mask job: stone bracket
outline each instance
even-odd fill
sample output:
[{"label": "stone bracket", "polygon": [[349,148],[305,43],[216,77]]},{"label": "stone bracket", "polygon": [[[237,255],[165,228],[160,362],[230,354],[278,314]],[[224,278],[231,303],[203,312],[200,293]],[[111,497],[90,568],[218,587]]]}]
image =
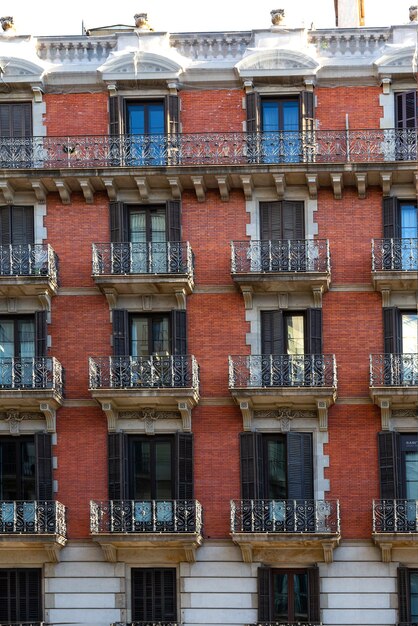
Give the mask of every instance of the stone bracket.
[{"label": "stone bracket", "polygon": [[390,401],[386,399],[380,401],[381,415],[381,427],[383,431],[391,429],[390,428],[391,410]]},{"label": "stone bracket", "polygon": [[342,199],[343,183],[343,177],[342,173],[331,173],[330,176],[333,189],[334,197],[336,199]]},{"label": "stone bracket", "polygon": [[284,196],[286,188],[286,182],[285,175],[283,174],[274,174],[273,177],[276,188],[278,199],[282,199]]},{"label": "stone bracket", "polygon": [[317,174],[306,174],[306,181],[308,188],[309,195],[310,199],[314,199],[317,198],[318,186],[318,178]]},{"label": "stone bracket", "polygon": [[49,292],[47,291],[43,291],[45,292],[39,293],[37,294],[43,310],[48,311],[52,310],[51,309],[51,296]]},{"label": "stone bracket", "polygon": [[150,191],[149,185],[147,180],[146,177],[135,177],[135,181],[139,191],[140,199],[143,200],[148,201],[149,197]]},{"label": "stone bracket", "polygon": [[196,546],[193,544],[183,544],[183,547],[186,561],[189,563],[194,563],[196,560]]},{"label": "stone bracket", "polygon": [[390,193],[392,182],[392,173],[380,173],[380,177],[382,190],[384,196],[388,196]]},{"label": "stone bracket", "polygon": [[314,307],[317,308],[322,308],[322,301],[323,287],[321,286],[319,287],[314,287],[312,288],[314,303]]},{"label": "stone bracket", "polygon": [[40,411],[44,414],[46,421],[47,428],[47,432],[52,432],[52,433],[56,431],[56,409],[48,403],[40,403]]},{"label": "stone bracket", "polygon": [[44,184],[39,180],[31,180],[31,185],[36,197],[37,202],[41,204],[45,204],[46,202],[47,193],[48,193],[46,188]]},{"label": "stone bracket", "polygon": [[110,310],[111,310],[117,307],[118,297],[116,290],[114,289],[108,288],[110,289],[104,289],[103,291],[109,306]]},{"label": "stone bracket", "polygon": [[108,425],[108,432],[115,432],[117,423],[118,413],[113,407],[112,403],[106,402],[102,402],[102,411],[106,414]]},{"label": "stone bracket", "polygon": [[111,544],[101,543],[100,543],[105,559],[107,562],[116,563],[117,561],[117,550],[115,546]]},{"label": "stone bracket", "polygon": [[222,201],[229,201],[230,184],[229,183],[227,176],[217,176],[216,179],[217,179],[220,195]]},{"label": "stone bracket", "polygon": [[115,184],[115,182],[113,178],[102,178],[102,181],[104,185],[108,195],[110,201],[116,201],[117,199],[117,188]]},{"label": "stone bracket", "polygon": [[252,431],[252,425],[254,412],[250,402],[248,401],[240,401],[239,406],[242,413],[243,419],[243,431]]},{"label": "stone bracket", "polygon": [[254,185],[253,180],[251,175],[247,176],[241,175],[240,177],[245,199],[249,201],[252,200]]},{"label": "stone bracket", "polygon": [[381,285],[380,290],[381,290],[382,298],[382,306],[385,308],[390,307],[390,300],[391,290],[389,285]]},{"label": "stone bracket", "polygon": [[241,288],[243,297],[244,299],[244,305],[246,310],[249,310],[253,308],[253,291],[252,287],[248,286],[249,287],[243,287]]},{"label": "stone bracket", "polygon": [[44,546],[45,551],[46,551],[48,562],[57,563],[60,561],[60,557],[59,559],[60,554],[61,546],[55,543],[45,543]]},{"label": "stone bracket", "polygon": [[191,424],[192,410],[193,406],[191,402],[187,400],[180,400],[178,403],[178,410],[180,411],[182,422],[183,432],[191,432]]},{"label": "stone bracket", "polygon": [[367,173],[355,173],[356,182],[357,182],[358,196],[361,200],[362,199],[366,198],[367,180]]},{"label": "stone bracket", "polygon": [[324,559],[325,563],[332,563],[333,561],[333,556],[334,544],[333,542],[329,542],[323,541],[322,544]]},{"label": "stone bracket", "polygon": [[64,180],[60,179],[55,179],[54,182],[57,188],[57,190],[60,196],[62,204],[66,205],[71,203],[71,192],[70,188],[66,182]]},{"label": "stone bracket", "polygon": [[175,291],[175,295],[178,309],[182,310],[186,310],[187,295],[185,289],[181,289],[183,290],[179,290]]},{"label": "stone bracket", "polygon": [[14,191],[10,184],[7,180],[2,180],[4,181],[0,181],[0,190],[2,193],[4,197],[6,204],[13,204],[14,198]]},{"label": "stone bracket", "polygon": [[196,195],[198,202],[204,202],[205,200],[206,188],[204,180],[205,179],[201,176],[192,176],[191,178],[194,186]]},{"label": "stone bracket", "polygon": [[327,431],[328,429],[328,405],[326,401],[322,400],[317,400],[316,405],[317,403],[317,407],[319,422],[319,430],[322,431]]},{"label": "stone bracket", "polygon": [[382,562],[386,563],[390,563],[392,559],[392,543],[379,542],[382,558]]},{"label": "stone bracket", "polygon": [[181,183],[179,177],[168,177],[168,181],[171,189],[172,197],[172,198],[176,200],[180,200],[182,194],[183,188]]},{"label": "stone bracket", "polygon": [[242,555],[243,561],[246,563],[252,563],[253,561],[253,549],[251,544],[243,543],[239,543]]},{"label": "stone bracket", "polygon": [[94,189],[92,185],[88,179],[78,179],[80,186],[87,204],[92,204],[94,201]]}]

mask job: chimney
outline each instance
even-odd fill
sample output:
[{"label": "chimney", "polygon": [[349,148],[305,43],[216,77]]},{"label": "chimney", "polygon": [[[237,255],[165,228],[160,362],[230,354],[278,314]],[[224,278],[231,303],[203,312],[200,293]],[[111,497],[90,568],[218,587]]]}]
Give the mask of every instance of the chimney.
[{"label": "chimney", "polygon": [[336,19],[336,26],[342,28],[354,28],[364,26],[365,12],[365,0],[334,0]]}]

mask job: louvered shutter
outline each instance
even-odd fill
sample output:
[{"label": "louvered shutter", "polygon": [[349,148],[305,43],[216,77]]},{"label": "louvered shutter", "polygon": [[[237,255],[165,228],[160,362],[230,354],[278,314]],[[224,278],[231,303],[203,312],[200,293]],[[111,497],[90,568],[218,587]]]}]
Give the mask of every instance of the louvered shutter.
[{"label": "louvered shutter", "polygon": [[51,434],[39,432],[35,434],[36,466],[36,481],[37,499],[43,501],[53,501],[53,486],[52,463],[52,439]]},{"label": "louvered shutter", "polygon": [[243,500],[260,499],[264,496],[263,479],[263,459],[262,434],[255,432],[244,432],[240,434],[240,463],[241,485],[241,497]]},{"label": "louvered shutter", "polygon": [[306,311],[306,321],[307,333],[305,345],[306,354],[313,354],[317,355],[322,354],[323,349],[322,344],[322,308],[308,308]]},{"label": "louvered shutter", "polygon": [[19,613],[18,621],[23,622],[39,622],[42,618],[42,604],[41,581],[41,569],[27,569],[25,570],[20,570],[18,578],[19,596]]},{"label": "louvered shutter", "polygon": [[13,137],[17,138],[22,137],[31,137],[32,133],[32,107],[31,103],[4,103],[0,105],[0,137]]},{"label": "louvered shutter", "polygon": [[391,197],[383,197],[383,234],[384,238],[396,238],[400,237],[400,233],[399,212],[398,202],[397,198]]},{"label": "louvered shutter", "polygon": [[260,125],[260,95],[256,92],[252,92],[247,94],[246,99],[246,127],[247,133],[255,133],[259,131]]},{"label": "louvered shutter", "polygon": [[194,496],[193,465],[193,433],[188,433],[176,432],[176,499],[185,500],[193,500]]},{"label": "louvered shutter", "polygon": [[320,622],[320,586],[319,571],[318,567],[316,567],[307,569],[308,579],[308,589],[309,611],[309,622]]},{"label": "louvered shutter", "polygon": [[383,309],[384,344],[384,350],[385,354],[399,354],[401,351],[401,318],[399,310],[397,307],[387,307]]},{"label": "louvered shutter", "polygon": [[186,315],[186,311],[174,309],[171,314],[172,347],[172,355],[187,355],[187,332]]},{"label": "louvered shutter", "polygon": [[127,482],[128,478],[127,465],[127,437],[125,433],[108,433],[108,480],[109,500],[121,500],[128,497],[128,486]]},{"label": "louvered shutter", "polygon": [[399,129],[416,128],[418,115],[417,104],[417,91],[414,90],[409,92],[404,92],[396,94],[396,127]]},{"label": "louvered shutter", "polygon": [[276,202],[260,202],[260,238],[262,241],[277,240],[275,241],[283,239],[282,224],[282,202],[278,201]]},{"label": "louvered shutter", "polygon": [[35,357],[45,357],[47,354],[47,311],[37,311],[35,314]]},{"label": "louvered shutter", "polygon": [[110,227],[111,243],[129,242],[128,212],[127,207],[123,202],[112,202],[109,205],[110,223]]},{"label": "louvered shutter", "polygon": [[11,600],[10,577],[10,571],[2,568],[0,570],[0,623],[5,623],[9,622],[13,619],[10,614],[9,607],[9,603]]},{"label": "louvered shutter", "polygon": [[271,587],[272,589],[271,580],[271,569],[267,567],[258,567],[258,622],[270,623],[272,619],[271,603]]},{"label": "louvered shutter", "polygon": [[127,356],[130,354],[129,331],[129,318],[128,311],[123,309],[113,309],[112,313],[113,333],[113,352],[114,356]]},{"label": "louvered shutter", "polygon": [[122,98],[118,96],[109,96],[109,135],[119,135],[124,134],[124,130],[123,107],[124,102]]},{"label": "louvered shutter", "polygon": [[176,599],[176,573],[175,569],[169,568],[142,568],[132,570],[132,617],[134,622],[177,622]]},{"label": "louvered shutter", "polygon": [[303,91],[300,93],[299,106],[300,104],[301,124],[301,130],[306,131],[314,131],[314,95],[312,91]]},{"label": "louvered shutter", "polygon": [[166,107],[167,127],[167,132],[170,134],[175,134],[179,132],[180,101],[178,95],[167,95],[166,98],[165,109]]},{"label": "louvered shutter", "polygon": [[168,237],[170,242],[181,242],[181,224],[180,215],[181,205],[180,201],[174,201],[172,200],[167,202],[167,209],[168,231]]},{"label": "louvered shutter", "polygon": [[378,451],[379,465],[380,487],[380,495],[382,499],[395,499],[400,497],[400,457],[399,434],[400,433],[390,431],[378,433]]},{"label": "louvered shutter", "polygon": [[398,613],[398,624],[409,624],[411,620],[410,605],[410,595],[409,572],[408,568],[404,567],[398,567]]},{"label": "louvered shutter", "polygon": [[304,203],[300,201],[283,201],[282,205],[283,217],[283,239],[287,240],[304,239]]},{"label": "louvered shutter", "polygon": [[0,209],[0,245],[8,245],[12,243],[11,226],[11,206],[2,206]]},{"label": "louvered shutter", "polygon": [[18,245],[34,244],[34,220],[33,207],[23,206],[11,206],[11,226],[12,239],[11,243]]},{"label": "louvered shutter", "polygon": [[274,310],[272,311],[261,311],[261,345],[262,355],[280,355],[284,354],[284,324],[283,311],[279,310]]},{"label": "louvered shutter", "polygon": [[313,499],[313,464],[312,441],[312,435],[308,433],[289,432],[287,435],[287,477],[288,499]]}]

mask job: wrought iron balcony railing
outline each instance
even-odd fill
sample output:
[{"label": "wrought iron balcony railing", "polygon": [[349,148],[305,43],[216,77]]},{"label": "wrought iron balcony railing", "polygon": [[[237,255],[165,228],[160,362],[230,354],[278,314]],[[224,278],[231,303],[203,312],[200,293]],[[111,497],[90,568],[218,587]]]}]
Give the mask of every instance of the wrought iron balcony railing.
[{"label": "wrought iron balcony railing", "polygon": [[159,243],[151,242],[124,242],[122,243],[111,243],[93,244],[93,275],[165,274],[193,276],[193,257],[189,242],[163,242]]},{"label": "wrought iron balcony railing", "polygon": [[0,622],[0,626],[47,626],[47,623],[43,622],[37,622],[33,621],[31,622]]},{"label": "wrought iron balcony railing", "polygon": [[60,502],[54,501],[0,501],[0,538],[2,534],[22,535],[20,534],[51,535],[58,535],[65,538],[66,534],[66,526],[65,507]]},{"label": "wrought iron balcony railing", "polygon": [[387,499],[385,500],[373,500],[373,533],[409,533],[418,532],[418,500],[396,499]]},{"label": "wrought iron balcony railing", "polygon": [[40,277],[45,277],[57,284],[58,275],[57,274],[57,257],[52,248],[49,244],[8,244],[0,246],[0,276],[17,276]]},{"label": "wrought iron balcony railing", "polygon": [[145,621],[123,622],[114,622],[109,626],[182,626],[181,622],[162,621]]},{"label": "wrought iron balcony railing", "polygon": [[231,532],[236,533],[300,533],[335,534],[340,532],[340,520],[339,501],[311,500],[245,500],[231,501]]},{"label": "wrought iron balcony railing", "polygon": [[401,239],[388,238],[384,239],[372,239],[372,271],[391,271],[418,272],[418,238],[403,238]]},{"label": "wrought iron balcony railing", "polygon": [[241,388],[301,387],[328,387],[335,388],[337,384],[337,375],[335,355],[307,354],[303,355],[263,355],[229,356],[229,385],[230,389]]},{"label": "wrought iron balcony railing", "polygon": [[199,383],[198,365],[194,356],[186,355],[163,356],[155,355],[144,357],[133,357],[129,356],[117,357],[101,357],[89,359],[89,373],[90,389],[105,389],[172,388],[198,389]]},{"label": "wrought iron balcony railing", "polygon": [[393,353],[391,354],[374,354],[370,355],[370,387],[384,387],[388,386],[405,387],[418,386],[418,353],[398,354]]},{"label": "wrought iron balcony railing", "polygon": [[245,626],[322,626],[322,622],[316,622],[308,621],[310,622],[300,621],[296,622],[280,621],[276,621],[272,622],[257,622],[256,624],[248,625]]},{"label": "wrought iron balcony railing", "polygon": [[417,129],[399,129],[285,131],[248,133],[241,132],[152,135],[122,135],[46,137],[0,138],[0,168],[12,169],[27,168],[64,168],[130,166],[135,167],[147,166],[260,164],[317,162],[322,163],[401,161],[417,161]]},{"label": "wrought iron balcony railing", "polygon": [[256,273],[295,272],[299,273],[316,272],[330,272],[330,257],[328,240],[267,240],[261,241],[231,242],[231,273]]},{"label": "wrought iron balcony railing", "polygon": [[0,359],[0,390],[53,390],[61,395],[63,391],[63,373],[61,364],[55,357],[4,357]]},{"label": "wrought iron balcony railing", "polygon": [[146,501],[130,500],[113,500],[104,502],[90,501],[90,528],[92,534],[110,533],[202,533],[202,506],[197,500],[172,500],[164,501],[150,500]]}]

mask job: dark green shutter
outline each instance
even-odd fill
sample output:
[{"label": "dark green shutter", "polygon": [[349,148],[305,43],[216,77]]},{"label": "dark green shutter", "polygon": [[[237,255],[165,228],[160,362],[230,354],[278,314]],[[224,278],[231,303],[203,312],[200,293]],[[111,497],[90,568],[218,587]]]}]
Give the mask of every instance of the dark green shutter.
[{"label": "dark green shutter", "polygon": [[313,462],[312,439],[311,433],[288,432],[287,437],[287,477],[288,499],[304,499],[306,500],[313,499]]},{"label": "dark green shutter", "polygon": [[17,138],[22,137],[32,137],[32,107],[31,103],[2,103],[0,106],[0,137],[13,137]]},{"label": "dark green shutter", "polygon": [[403,92],[396,94],[396,127],[399,129],[416,128],[417,126],[418,115],[417,100],[417,90],[413,90],[408,92]]},{"label": "dark green shutter", "polygon": [[252,92],[247,94],[246,99],[246,127],[247,133],[255,133],[259,131],[260,125],[260,95],[256,92]]},{"label": "dark green shutter", "polygon": [[268,567],[258,567],[258,622],[271,622],[272,618],[271,604],[271,569]]},{"label": "dark green shutter", "polygon": [[110,222],[110,227],[111,243],[129,242],[129,234],[128,215],[127,206],[121,202],[112,202],[109,204]]},{"label": "dark green shutter", "polygon": [[384,350],[385,354],[397,354],[401,353],[401,318],[399,310],[397,307],[388,307],[383,309],[384,344]]},{"label": "dark green shutter", "polygon": [[406,624],[410,623],[411,618],[410,609],[410,595],[409,572],[408,568],[404,567],[398,567],[398,623],[402,624]]},{"label": "dark green shutter", "polygon": [[172,568],[134,568],[132,572],[132,620],[136,622],[177,622],[176,597],[176,570]]},{"label": "dark green shutter", "polygon": [[309,615],[309,622],[320,622],[320,586],[319,571],[318,567],[317,567],[307,569],[308,581]]},{"label": "dark green shutter", "polygon": [[312,91],[302,91],[300,94],[299,104],[300,108],[301,126],[301,130],[309,132],[314,130],[314,95]]},{"label": "dark green shutter", "polygon": [[244,432],[240,434],[240,463],[241,485],[241,498],[245,500],[254,499],[260,499],[264,496],[263,481],[263,458],[262,435],[256,432]]},{"label": "dark green shutter", "polygon": [[128,356],[130,353],[129,330],[129,318],[128,311],[124,309],[113,309],[112,313],[113,333],[113,356]]},{"label": "dark green shutter", "polygon": [[172,355],[187,355],[187,332],[186,315],[186,311],[174,309],[171,314],[172,347]]},{"label": "dark green shutter", "polygon": [[283,201],[282,205],[283,223],[283,240],[304,239],[304,203],[300,201]]},{"label": "dark green shutter", "polygon": [[34,244],[34,216],[33,207],[25,206],[10,206],[11,214],[11,234],[12,238],[11,243],[18,245]]},{"label": "dark green shutter", "polygon": [[280,240],[283,238],[282,225],[282,202],[277,201],[275,202],[260,202],[260,239],[263,241],[276,240]]},{"label": "dark green shutter", "polygon": [[8,245],[12,243],[11,224],[11,215],[10,206],[2,206],[0,209],[0,245]]},{"label": "dark green shutter", "polygon": [[175,200],[167,201],[167,210],[168,232],[168,238],[170,242],[181,242],[181,222],[180,215],[181,205],[180,201]]},{"label": "dark green shutter", "polygon": [[39,432],[35,434],[35,443],[37,470],[36,473],[36,499],[43,501],[49,501],[53,500],[53,488],[52,465],[52,439],[51,434]]},{"label": "dark green shutter", "polygon": [[45,357],[47,354],[47,311],[37,311],[35,314],[35,357]]},{"label": "dark green shutter", "polygon": [[383,234],[384,238],[396,238],[400,237],[399,210],[398,202],[397,198],[391,197],[383,197]]},{"label": "dark green shutter", "polygon": [[121,500],[128,497],[128,486],[127,484],[128,474],[126,466],[127,462],[127,436],[123,433],[108,433],[108,480],[109,500]]},{"label": "dark green shutter", "polygon": [[307,354],[316,354],[314,355],[322,354],[323,349],[322,342],[322,308],[308,308],[306,311],[306,322],[307,332],[305,346]]},{"label": "dark green shutter", "polygon": [[178,95],[167,95],[166,98],[166,103],[165,103],[167,122],[166,126],[168,134],[175,134],[179,132],[180,101]]},{"label": "dark green shutter", "polygon": [[262,355],[280,355],[284,354],[284,326],[283,311],[279,310],[274,310],[272,311],[261,311],[261,347]]},{"label": "dark green shutter", "polygon": [[109,135],[117,135],[124,134],[123,113],[123,105],[124,103],[122,98],[117,96],[109,96]]},{"label": "dark green shutter", "polygon": [[176,499],[185,500],[193,500],[194,496],[193,463],[193,433],[187,433],[177,432],[175,440],[176,446]]},{"label": "dark green shutter", "polygon": [[378,451],[379,465],[380,487],[380,497],[383,499],[395,499],[400,497],[400,458],[399,433],[390,431],[378,433]]}]

